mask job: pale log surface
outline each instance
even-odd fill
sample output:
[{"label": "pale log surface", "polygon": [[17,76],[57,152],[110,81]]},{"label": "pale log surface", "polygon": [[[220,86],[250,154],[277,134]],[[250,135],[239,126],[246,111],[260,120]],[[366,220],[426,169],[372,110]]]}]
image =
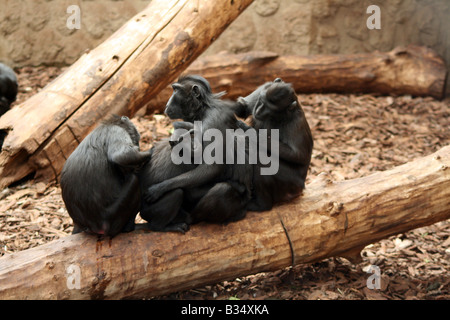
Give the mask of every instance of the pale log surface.
[{"label": "pale log surface", "polygon": [[[247,95],[264,82],[273,81],[276,77],[280,77],[286,82],[292,83],[297,93],[322,93],[326,92],[349,93],[377,93],[394,95],[407,94],[415,96],[431,96],[439,99],[443,98],[445,89],[446,69],[443,59],[430,49],[416,46],[399,47],[389,52],[378,52],[359,54],[320,55],[307,56],[293,55],[282,56],[269,52],[251,52],[239,54],[224,54],[202,57],[194,62],[184,73],[198,74],[203,76],[209,80],[214,92],[227,91],[227,98],[231,99]],[[165,105],[172,92],[169,86],[147,105],[147,113],[157,110],[163,111]]]},{"label": "pale log surface", "polygon": [[134,17],[97,48],[85,54],[66,71],[40,92],[22,104],[15,107],[0,118],[0,129],[9,132],[0,155],[0,189],[35,172],[37,178],[50,179],[58,176],[65,161],[81,140],[103,119],[112,113],[131,116],[162,89],[170,83],[216,39],[222,32],[253,0],[216,1],[198,0],[153,0],[147,8]]},{"label": "pale log surface", "polygon": [[[0,299],[118,299],[126,297],[149,297],[232,279],[262,271],[276,270],[293,264],[314,262],[332,256],[344,256],[356,261],[360,257],[359,251],[365,246],[383,238],[450,218],[450,145],[433,154],[387,171],[375,173],[366,177],[335,183],[321,176],[308,186],[301,198],[263,213],[249,213],[244,220],[224,226],[200,224],[194,226],[185,234],[148,232],[138,231],[99,241],[96,237],[80,234],[69,236],[42,246],[5,256],[0,259]],[[66,272],[70,265],[80,267],[80,289],[69,289],[67,280],[71,275]]]}]

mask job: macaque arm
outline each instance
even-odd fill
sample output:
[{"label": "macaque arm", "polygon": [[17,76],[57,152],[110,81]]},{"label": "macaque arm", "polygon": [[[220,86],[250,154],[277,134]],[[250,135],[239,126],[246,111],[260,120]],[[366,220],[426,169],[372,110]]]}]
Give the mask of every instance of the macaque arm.
[{"label": "macaque arm", "polygon": [[112,148],[112,150],[108,150],[108,160],[111,162],[124,167],[129,167],[138,166],[149,160],[151,156],[151,150],[143,151],[139,151],[139,148],[136,146],[125,146],[118,148]]},{"label": "macaque arm", "polygon": [[159,198],[165,193],[171,190],[179,188],[190,188],[199,186],[211,181],[217,178],[221,173],[223,169],[222,165],[212,164],[201,164],[194,169],[175,177],[164,181],[158,184],[154,185],[147,189],[145,199],[150,202],[154,202]]}]

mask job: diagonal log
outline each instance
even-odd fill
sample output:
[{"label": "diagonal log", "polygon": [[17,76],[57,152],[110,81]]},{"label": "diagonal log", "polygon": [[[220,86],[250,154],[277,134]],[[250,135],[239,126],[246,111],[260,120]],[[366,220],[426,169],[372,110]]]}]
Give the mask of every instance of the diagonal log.
[{"label": "diagonal log", "polygon": [[295,264],[312,262],[335,256],[344,256],[356,261],[359,256],[359,252],[364,246],[390,236],[450,218],[450,145],[433,154],[384,172],[379,172],[362,178],[334,183],[323,177],[308,185],[302,197],[289,203],[274,207],[272,211],[259,213],[249,213],[246,219],[224,226],[200,224],[194,226],[184,235],[179,234],[136,231],[128,234],[121,234],[112,239],[99,240],[95,237],[84,234],[72,235],[35,248],[12,254],[0,258],[0,299],[118,299],[128,297],[150,297],[213,283],[263,271],[275,270]]},{"label": "diagonal log", "polygon": [[8,132],[0,154],[0,189],[35,172],[37,178],[51,179],[58,176],[66,159],[84,137],[103,119],[112,113],[123,114],[131,116],[148,101],[171,82],[215,40],[221,33],[253,0],[221,0],[217,1],[197,0],[153,0],[147,8],[134,17],[97,48],[85,54],[66,71],[40,92],[22,104],[14,108],[0,118],[0,132]]}]

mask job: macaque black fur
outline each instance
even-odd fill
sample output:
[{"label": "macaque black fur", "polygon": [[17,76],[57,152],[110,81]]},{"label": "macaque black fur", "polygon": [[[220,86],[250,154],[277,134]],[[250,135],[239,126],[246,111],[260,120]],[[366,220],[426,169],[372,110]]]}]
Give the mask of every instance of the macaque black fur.
[{"label": "macaque black fur", "polygon": [[0,117],[10,109],[10,105],[15,101],[18,91],[18,85],[17,78],[13,70],[9,67],[4,64],[0,63]]},{"label": "macaque black fur", "polygon": [[113,237],[119,233],[134,230],[134,220],[139,210],[141,198],[138,176],[138,171],[151,158],[151,151],[140,152],[139,147],[140,135],[131,121],[126,116],[120,117],[114,115],[91,132],[77,147],[67,160],[62,171],[60,183],[62,191],[62,196],[68,212],[74,223],[73,233],[84,231],[89,233]]},{"label": "macaque black fur", "polygon": [[[148,228],[154,231],[177,231],[183,233],[188,230],[191,222],[190,216],[186,211],[181,208],[184,200],[184,193],[182,189],[177,189],[166,193],[160,198],[155,201],[149,202],[142,197],[140,211],[140,216],[148,222]],[[163,182],[164,180],[172,178],[194,169],[197,166],[193,164],[182,164],[176,165],[171,161],[172,142],[167,139],[155,142],[152,151],[152,158],[143,168],[139,176],[141,190],[145,190],[152,185]]]},{"label": "macaque black fur", "polygon": [[[235,109],[237,117],[246,118],[252,114],[250,125],[257,130],[266,129],[279,129],[279,171],[274,175],[260,175],[261,164],[255,165],[253,184],[254,188],[252,198],[247,207],[251,211],[263,211],[272,209],[273,205],[280,202],[287,201],[300,195],[305,186],[305,181],[310,163],[313,145],[313,141],[310,129],[294,90],[291,85],[278,78],[271,82],[267,82],[245,98],[239,98]],[[245,124],[241,123],[245,129]]]},{"label": "macaque black fur", "polygon": [[[0,117],[10,109],[10,105],[16,100],[18,89],[18,85],[17,78],[14,72],[11,68],[4,64],[0,63]],[[0,134],[0,152],[1,152],[4,140],[6,138],[7,132],[1,129]]]},{"label": "macaque black fur", "polygon": [[[241,219],[245,216],[246,212],[245,208],[251,194],[252,165],[244,164],[229,165],[225,164],[185,164],[177,165],[172,162],[170,156],[171,149],[168,142],[162,142],[155,145],[151,162],[143,170],[140,179],[144,197],[141,209],[141,217],[148,221],[151,229],[167,231],[175,230],[182,231],[186,230],[183,220],[188,224],[203,221],[215,223],[225,223]],[[225,138],[225,129],[237,129],[239,126],[232,107],[233,102],[220,99],[223,93],[213,94],[207,80],[199,76],[189,75],[180,78],[177,82],[172,85],[174,91],[166,106],[165,113],[172,119],[180,119],[184,121],[173,123],[178,127],[182,126],[187,129],[192,128],[193,121],[202,121],[202,131],[212,128],[220,130]],[[224,156],[226,151],[224,146]],[[207,143],[203,142],[205,147]]]}]

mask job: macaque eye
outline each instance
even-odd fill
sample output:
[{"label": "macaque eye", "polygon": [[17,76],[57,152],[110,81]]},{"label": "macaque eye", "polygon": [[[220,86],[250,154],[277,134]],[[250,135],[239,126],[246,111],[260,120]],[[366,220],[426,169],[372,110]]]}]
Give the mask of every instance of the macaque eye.
[{"label": "macaque eye", "polygon": [[173,90],[176,91],[181,89],[182,87],[181,85],[177,83],[174,83],[171,85]]},{"label": "macaque eye", "polygon": [[261,115],[263,113],[264,109],[264,103],[260,101],[259,100],[255,106],[255,114],[257,115]]},{"label": "macaque eye", "polygon": [[295,111],[293,110],[297,109],[298,103],[297,105],[297,101],[295,101],[292,103],[291,104],[288,109],[290,111]]}]

